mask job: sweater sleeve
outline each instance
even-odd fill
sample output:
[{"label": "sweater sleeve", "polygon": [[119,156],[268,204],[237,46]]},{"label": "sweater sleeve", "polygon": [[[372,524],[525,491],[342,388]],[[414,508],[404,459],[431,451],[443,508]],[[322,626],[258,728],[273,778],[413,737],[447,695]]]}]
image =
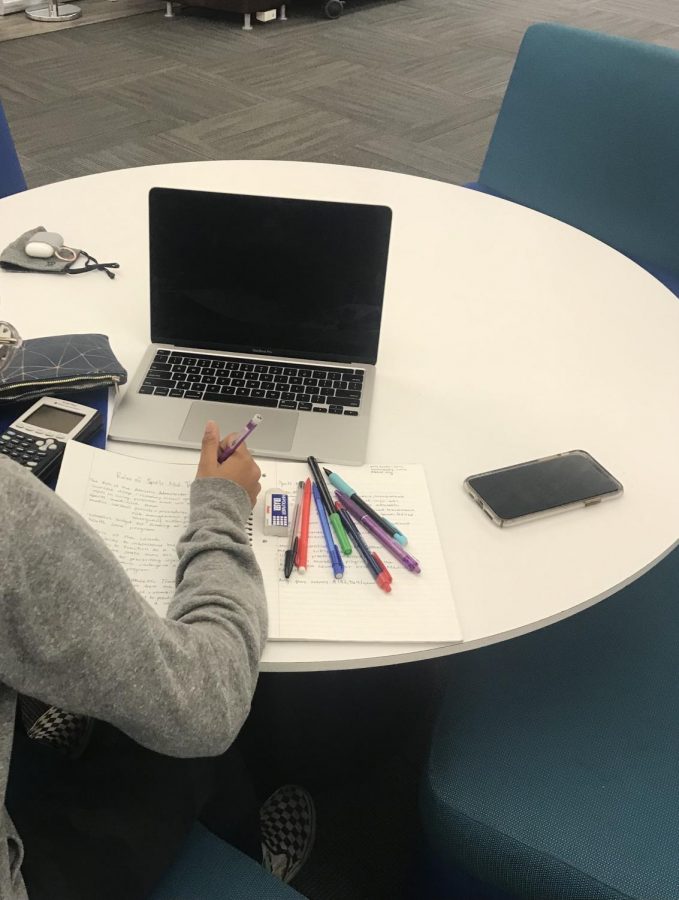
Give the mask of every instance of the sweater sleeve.
[{"label": "sweater sleeve", "polygon": [[212,477],[192,483],[189,524],[179,543],[176,591],[166,619],[160,618],[135,590],[120,564],[91,527],[79,515],[28,472],[11,461],[0,460],[3,525],[0,531],[0,681],[21,692],[74,712],[86,714],[108,721],[148,748],[174,756],[216,755],[231,745],[248,713],[267,631],[266,606],[261,574],[244,530],[251,509],[244,490],[233,483]]}]

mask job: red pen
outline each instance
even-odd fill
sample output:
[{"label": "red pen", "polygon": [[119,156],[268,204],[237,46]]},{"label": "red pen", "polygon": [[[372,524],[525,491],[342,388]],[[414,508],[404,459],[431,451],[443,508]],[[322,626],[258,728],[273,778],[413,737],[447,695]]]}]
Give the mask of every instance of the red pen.
[{"label": "red pen", "polygon": [[312,496],[311,485],[311,481],[308,477],[305,483],[302,504],[302,514],[299,540],[298,544],[296,560],[296,565],[300,574],[304,573],[307,567],[308,545],[311,497]]}]

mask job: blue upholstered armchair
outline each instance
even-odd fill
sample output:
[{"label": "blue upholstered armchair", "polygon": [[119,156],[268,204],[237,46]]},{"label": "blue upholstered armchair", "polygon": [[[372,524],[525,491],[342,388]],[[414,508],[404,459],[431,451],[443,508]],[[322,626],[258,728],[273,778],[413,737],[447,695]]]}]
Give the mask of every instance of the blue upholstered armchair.
[{"label": "blue upholstered armchair", "polygon": [[602,240],[637,261],[679,295],[679,181],[676,176],[679,157],[679,51],[562,25],[541,23],[530,27],[523,38],[477,183],[468,186],[492,193],[558,218]]},{"label": "blue upholstered armchair", "polygon": [[440,890],[422,891],[427,900],[506,896],[546,900],[673,900],[679,897],[679,640],[679,550],[674,551],[640,579],[592,608],[540,631],[452,659],[448,687],[435,731],[422,786],[422,818],[429,849],[431,871],[438,872]]},{"label": "blue upholstered armchair", "polygon": [[0,103],[0,198],[6,196],[17,193],[26,189],[26,184],[3,108]]},{"label": "blue upholstered armchair", "polygon": [[[674,550],[642,577],[592,608],[527,636],[451,658],[446,696],[439,715],[422,784],[421,812],[428,853],[420,895],[430,900],[513,897],[552,900],[678,900],[679,891],[679,550]],[[679,52],[562,26],[540,24],[527,29],[476,187],[549,214],[597,237],[642,264],[679,294]],[[679,402],[667,415],[679,415]]]}]

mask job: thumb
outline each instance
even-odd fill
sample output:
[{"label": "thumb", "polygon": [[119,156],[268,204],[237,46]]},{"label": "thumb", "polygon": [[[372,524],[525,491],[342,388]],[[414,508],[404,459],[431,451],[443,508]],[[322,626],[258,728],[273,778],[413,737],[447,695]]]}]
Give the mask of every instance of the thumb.
[{"label": "thumb", "polygon": [[217,425],[213,420],[209,420],[206,424],[202,440],[201,455],[203,459],[216,458],[219,446],[219,431]]}]

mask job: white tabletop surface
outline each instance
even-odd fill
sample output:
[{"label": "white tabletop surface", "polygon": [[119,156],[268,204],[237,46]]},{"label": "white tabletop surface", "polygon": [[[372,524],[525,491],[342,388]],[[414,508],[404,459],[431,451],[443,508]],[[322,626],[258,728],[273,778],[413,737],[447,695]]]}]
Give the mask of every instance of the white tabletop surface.
[{"label": "white tabletop surface", "polygon": [[[0,317],[12,321],[24,337],[73,332],[106,332],[119,359],[132,374],[149,340],[147,192],[154,185],[388,204],[393,209],[393,225],[368,458],[371,463],[423,463],[465,639],[450,646],[276,642],[266,646],[262,669],[272,671],[352,668],[408,661],[467,650],[528,632],[589,606],[636,577],[675,546],[679,522],[679,301],[657,281],[617,252],[562,223],[510,203],[444,183],[373,170],[293,162],[233,161],[156,166],[105,173],[41,187],[0,201],[0,247],[39,224],[64,235],[65,242],[122,266],[114,282],[99,272],[75,276],[0,273]],[[505,529],[496,528],[465,495],[461,483],[471,474],[575,448],[587,449],[625,484],[622,499]],[[180,462],[198,457],[194,452],[109,442],[112,451]]]}]

